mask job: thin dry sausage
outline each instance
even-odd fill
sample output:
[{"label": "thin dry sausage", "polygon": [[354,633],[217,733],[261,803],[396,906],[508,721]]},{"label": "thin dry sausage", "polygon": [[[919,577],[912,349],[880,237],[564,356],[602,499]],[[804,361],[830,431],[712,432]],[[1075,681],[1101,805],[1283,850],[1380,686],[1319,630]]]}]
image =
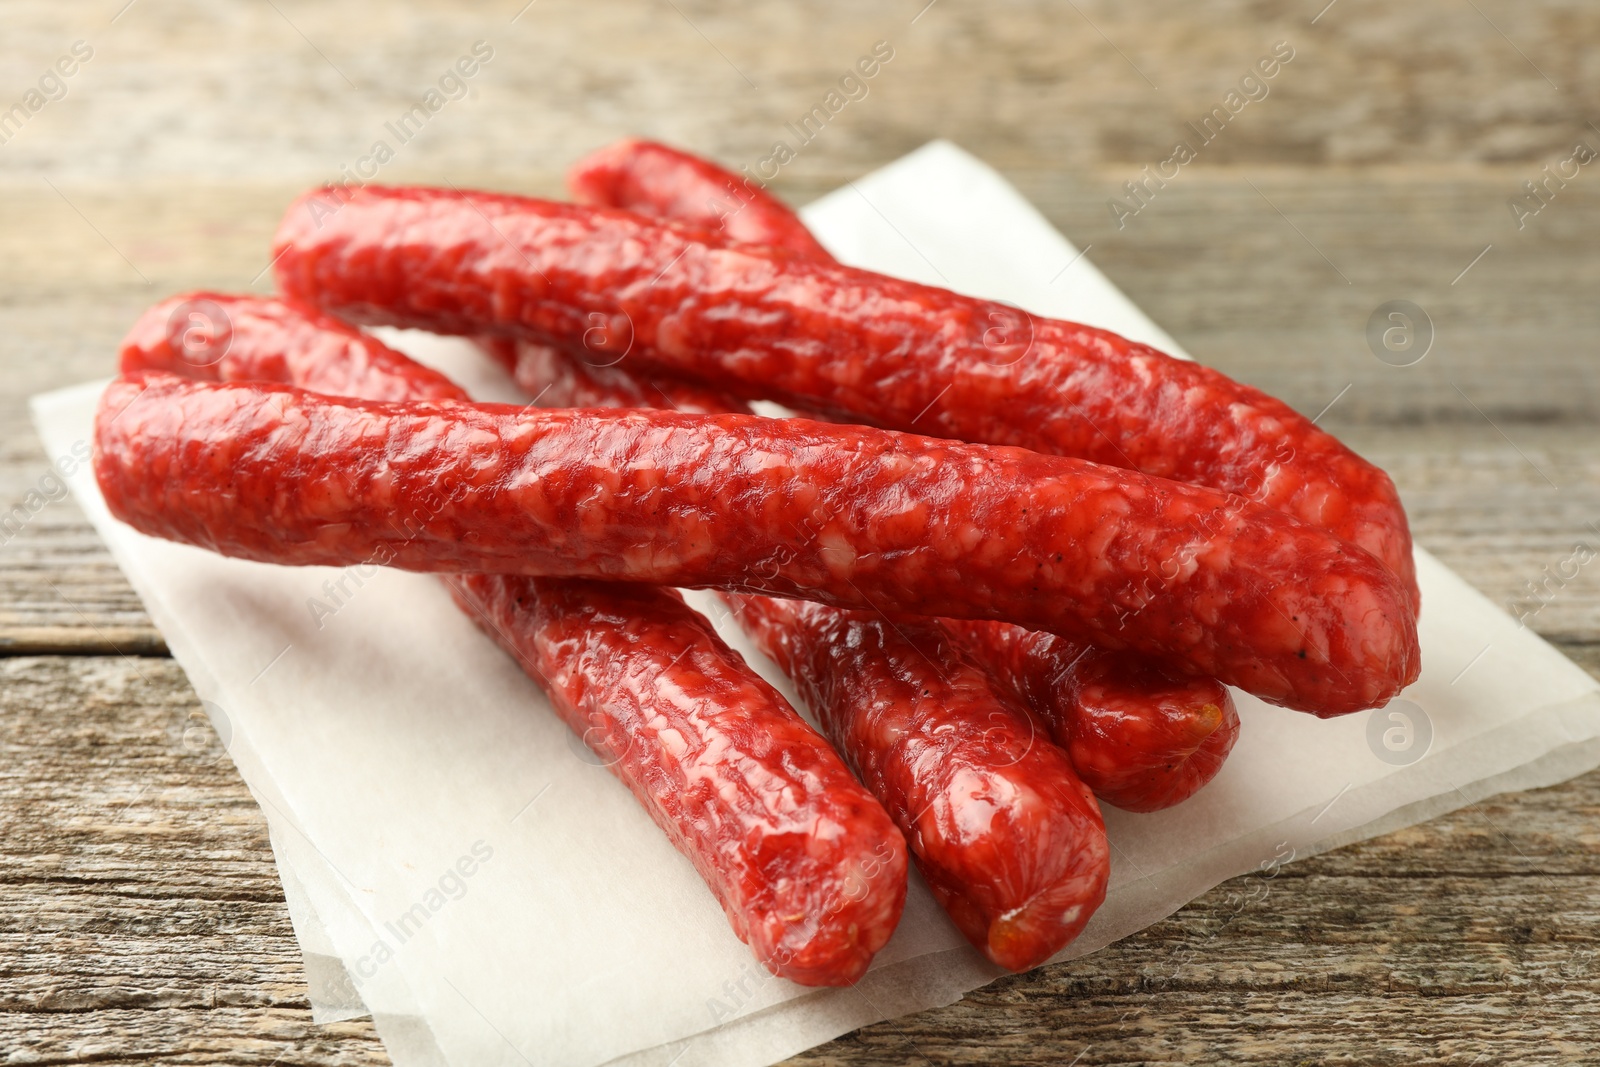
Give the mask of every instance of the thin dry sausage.
[{"label": "thin dry sausage", "polygon": [[642,214],[689,223],[724,235],[730,242],[779,247],[802,256],[827,256],[826,251],[783,203],[755,183],[700,158],[659,143],[638,139],[626,139],[590,154],[568,170],[567,185],[578,202],[628,210]]},{"label": "thin dry sausage", "polygon": [[1328,716],[1375,706],[1415,678],[1418,654],[1414,621],[1400,587],[1375,559],[1318,530],[1238,497],[1066,458],[855,427],[734,415],[542,410],[450,401],[378,402],[329,397],[282,385],[195,382],[161,373],[125,377],[106,389],[96,423],[95,472],[111,513],[147,533],[246,558],[289,564],[385,563],[411,570],[585,577],[766,593],[884,611],[1000,619],[1166,658],[1288,706]]}]

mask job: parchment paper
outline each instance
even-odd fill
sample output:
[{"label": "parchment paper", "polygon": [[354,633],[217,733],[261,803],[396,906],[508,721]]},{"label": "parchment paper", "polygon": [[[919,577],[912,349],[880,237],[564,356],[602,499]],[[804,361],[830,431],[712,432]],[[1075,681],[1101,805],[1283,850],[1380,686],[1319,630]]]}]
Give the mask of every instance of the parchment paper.
[{"label": "parchment paper", "polygon": [[[453,607],[433,578],[377,569],[290,569],[234,560],[144,537],[109,519],[87,468],[77,471],[71,488],[164,633],[267,817],[320,1021],[370,1012],[399,1067],[539,1063],[755,1067],[867,1023],[947,1002],[999,975],[956,932],[917,883],[896,936],[857,989],[812,991],[766,975],[732,934],[710,894],[627,793],[558,721],[535,686]],[[1111,895],[1068,957],[1091,951],[1164,917],[1223,879],[1407,824],[1500,791],[1550,784],[1600,764],[1600,686],[1420,550],[1424,677],[1390,708],[1325,722],[1239,697],[1243,736],[1217,781],[1179,809],[1144,817],[1107,810],[1114,855]],[[1178,353],[1178,348],[994,172],[953,146],[937,142],[812,204],[804,213],[822,240],[845,261],[1107,327]],[[98,382],[35,398],[35,420],[52,458],[88,437]],[[510,398],[508,383],[458,342],[396,333],[391,337],[488,398]],[[724,618],[722,633],[792,698],[789,687]]]}]

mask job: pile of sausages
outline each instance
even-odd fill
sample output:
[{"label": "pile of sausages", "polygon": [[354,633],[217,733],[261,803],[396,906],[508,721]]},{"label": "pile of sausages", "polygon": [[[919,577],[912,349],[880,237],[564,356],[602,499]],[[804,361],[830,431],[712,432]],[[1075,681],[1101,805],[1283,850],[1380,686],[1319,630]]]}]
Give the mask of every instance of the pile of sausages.
[{"label": "pile of sausages", "polygon": [[[151,308],[131,330],[96,419],[95,474],[113,515],[143,532],[247,559],[294,565],[385,565],[440,574],[459,606],[515,658],[703,876],[736,932],[773,973],[809,985],[851,984],[890,938],[903,908],[909,858],[962,933],[993,962],[1016,971],[1041,963],[1075,938],[1105,896],[1110,853],[1097,800],[1142,813],[1182,802],[1218,773],[1240,730],[1227,685],[1323,717],[1381,705],[1418,676],[1417,589],[1405,516],[1389,478],[1285,405],[1208,369],[1099,330],[838,264],[785,206],[743,178],[663,145],[627,140],[580,162],[570,177],[577,204],[418,187],[316,189],[289,208],[273,249],[280,299],[195,292]],[[361,331],[377,323],[472,337],[535,398],[527,407],[474,403],[457,385]],[[793,681],[818,724],[815,730],[672,587],[719,589],[728,612]],[[760,418],[750,400],[780,401],[805,417]]]}]

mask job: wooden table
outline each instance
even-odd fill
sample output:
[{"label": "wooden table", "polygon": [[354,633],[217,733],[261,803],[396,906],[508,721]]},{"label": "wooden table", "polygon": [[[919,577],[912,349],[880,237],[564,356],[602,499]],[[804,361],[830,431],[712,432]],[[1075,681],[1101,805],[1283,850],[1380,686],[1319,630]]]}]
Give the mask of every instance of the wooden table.
[{"label": "wooden table", "polygon": [[[9,1063],[358,1064],[386,1060],[368,1022],[314,1028],[264,824],[148,618],[73,504],[56,500],[24,408],[29,394],[108,373],[117,338],[144,304],[180,287],[261,288],[268,236],[289,196],[352,165],[477,39],[493,58],[381,168],[380,181],[427,180],[555,193],[567,162],[613,137],[639,131],[752,166],[879,40],[894,58],[779,174],[774,187],[798,203],[940,135],[994,163],[1193,354],[1282,396],[1394,472],[1422,543],[1497,601],[1512,605],[1580,544],[1600,545],[1597,375],[1600,166],[1588,165],[1515,211],[1508,203],[1586,144],[1600,149],[1599,8],[1579,0],[1130,2],[739,5],[502,0],[476,5],[159,0],[13,1],[0,6],[0,105],[18,99],[81,39],[93,52],[0,147],[0,509],[25,508],[0,537],[0,724],[0,1057]],[[1600,1026],[1600,774],[1545,791],[1497,797],[1417,827],[1286,867],[1266,898],[1239,906],[1241,883],[1228,883],[1148,930],[1092,957],[997,983],[951,1007],[869,1027],[797,1058],[810,1063],[943,1062],[1472,1064],[1593,1062]],[[1295,58],[1120,229],[1107,202],[1164,158],[1279,40]],[[1599,567],[1557,584],[1528,623],[1592,671],[1600,671]],[[1397,298],[1425,307],[1436,334],[1426,359],[1405,368],[1376,359],[1363,334],[1374,308]]]}]

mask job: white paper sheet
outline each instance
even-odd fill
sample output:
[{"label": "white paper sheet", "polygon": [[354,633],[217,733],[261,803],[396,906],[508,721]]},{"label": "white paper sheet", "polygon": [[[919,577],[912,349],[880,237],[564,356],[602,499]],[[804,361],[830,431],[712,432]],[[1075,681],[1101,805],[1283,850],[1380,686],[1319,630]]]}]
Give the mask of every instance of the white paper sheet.
[{"label": "white paper sheet", "polygon": [[[456,611],[433,578],[402,573],[276,568],[146,538],[110,520],[86,468],[71,478],[73,492],[127,574],[208,708],[269,821],[319,1020],[348,1017],[366,1005],[399,1067],[541,1063],[750,1067],[771,1062],[869,1022],[952,1001],[999,974],[966,945],[917,883],[896,936],[857,989],[812,991],[765,975],[731,933],[710,894],[622,787],[588,756],[517,668]],[[1324,722],[1241,697],[1242,738],[1218,780],[1187,804],[1153,816],[1106,812],[1114,850],[1111,894],[1067,959],[1144,928],[1226,878],[1424,819],[1494,792],[1548,784],[1600,765],[1600,685],[1421,551],[1423,678],[1392,708]],[[994,172],[949,144],[936,143],[811,205],[804,215],[828,247],[846,261],[1110,328],[1173,352],[1179,349]],[[35,398],[35,420],[52,457],[88,436],[99,382]],[[457,342],[399,334],[400,345],[457,375],[480,396],[506,396],[507,383]],[[788,686],[730,625],[722,633],[788,694]]]}]

